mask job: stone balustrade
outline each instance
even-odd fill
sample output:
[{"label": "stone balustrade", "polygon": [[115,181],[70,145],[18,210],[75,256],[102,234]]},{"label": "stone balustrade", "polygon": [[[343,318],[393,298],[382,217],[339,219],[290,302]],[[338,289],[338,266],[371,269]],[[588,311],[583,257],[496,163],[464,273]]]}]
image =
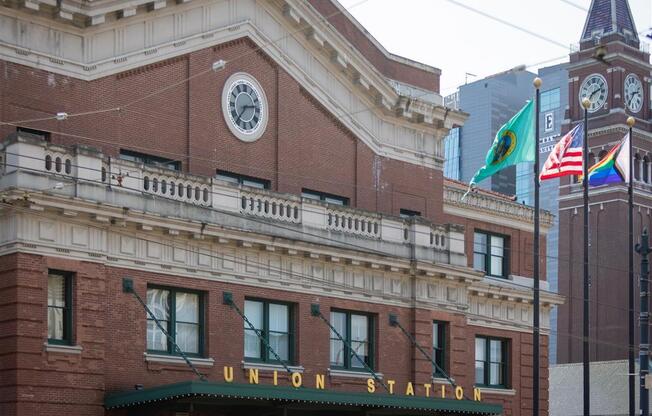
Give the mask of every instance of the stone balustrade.
[{"label": "stone balustrade", "polygon": [[[88,199],[97,198],[99,203],[102,194],[106,200],[116,200],[101,192],[123,192],[129,195],[142,195],[185,203],[248,217],[257,217],[270,222],[281,222],[305,228],[319,229],[330,233],[359,238],[403,245],[413,243],[422,250],[430,250],[437,253],[436,258],[444,258],[454,264],[466,265],[463,228],[457,226],[433,224],[422,218],[412,218],[408,219],[336,205],[297,196],[242,186],[213,178],[196,176],[131,161],[106,157],[97,150],[82,146],[68,148],[44,142],[28,134],[21,134],[7,140],[0,148],[0,188],[17,187],[50,192],[63,192],[67,189],[76,188],[75,194]],[[31,179],[38,175],[39,180],[10,181],[11,174],[29,171]],[[83,185],[86,194],[78,193]]]},{"label": "stone balustrade", "polygon": [[241,207],[240,212],[244,214],[252,215],[275,220],[293,223],[301,223],[301,205],[300,201],[272,194],[271,192],[247,190],[241,190],[240,195]]}]

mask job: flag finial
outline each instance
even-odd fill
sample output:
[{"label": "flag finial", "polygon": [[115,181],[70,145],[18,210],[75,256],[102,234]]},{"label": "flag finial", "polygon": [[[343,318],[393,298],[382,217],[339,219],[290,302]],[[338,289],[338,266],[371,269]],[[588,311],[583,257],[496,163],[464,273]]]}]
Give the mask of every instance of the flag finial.
[{"label": "flag finial", "polygon": [[631,116],[630,115],[627,119],[626,123],[630,128],[634,126],[635,122],[635,118]]}]

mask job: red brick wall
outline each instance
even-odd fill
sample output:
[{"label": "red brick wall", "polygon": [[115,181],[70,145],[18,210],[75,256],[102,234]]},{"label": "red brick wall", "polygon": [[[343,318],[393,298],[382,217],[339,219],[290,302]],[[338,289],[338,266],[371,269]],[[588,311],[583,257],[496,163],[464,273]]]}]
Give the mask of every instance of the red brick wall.
[{"label": "red brick wall", "polygon": [[[463,314],[395,307],[371,303],[182,277],[170,276],[104,266],[100,264],[24,254],[0,256],[0,308],[5,313],[0,324],[4,334],[0,339],[0,412],[3,416],[26,415],[102,415],[104,393],[132,389],[134,384],[142,384],[146,387],[193,379],[194,375],[185,365],[145,363],[143,354],[146,349],[146,314],[133,295],[122,293],[121,280],[126,276],[133,278],[136,291],[144,298],[147,285],[153,283],[203,291],[205,295],[205,353],[216,360],[213,369],[201,368],[210,381],[222,382],[223,365],[233,366],[237,382],[248,382],[240,364],[243,358],[243,322],[230,308],[222,304],[222,291],[232,291],[236,303],[242,307],[245,296],[278,299],[294,303],[297,320],[296,363],[305,366],[304,380],[309,387],[313,385],[315,373],[326,373],[329,363],[329,331],[325,324],[310,315],[310,303],[319,303],[326,317],[332,307],[368,312],[375,315],[377,344],[376,355],[377,369],[388,379],[396,380],[396,393],[404,394],[406,381],[416,381],[416,394],[424,395],[422,384],[429,381],[431,365],[411,348],[409,342],[398,330],[388,325],[388,313],[395,313],[402,324],[415,333],[419,343],[425,346],[432,345],[431,323],[433,319],[451,322],[447,343],[452,377],[471,395],[474,378],[474,338],[476,334],[506,338],[510,345],[511,387],[516,390],[516,396],[484,394],[484,401],[503,403],[506,415],[528,415],[532,356],[531,335],[468,325]],[[81,355],[44,352],[44,346],[47,336],[47,268],[74,272],[74,342],[83,348]],[[327,388],[365,391],[365,380],[326,378]],[[542,338],[542,410],[547,411],[547,337]],[[270,375],[261,371],[261,383],[268,383]],[[454,395],[447,386],[448,398]]]},{"label": "red brick wall", "polygon": [[[123,110],[70,118],[63,122],[53,120],[21,124],[28,127],[65,133],[53,136],[53,141],[66,144],[81,143],[100,148],[108,155],[117,156],[121,147],[183,161],[183,170],[194,174],[214,176],[216,168],[270,180],[273,190],[298,194],[303,187],[350,198],[352,206],[398,215],[401,208],[418,211],[433,221],[441,221],[442,172],[378,156],[348,130],[289,75],[244,37],[218,46],[89,82],[53,74],[6,62],[0,62],[6,77],[0,83],[0,119],[9,121],[26,120],[49,116],[62,111],[74,113],[119,107]],[[269,120],[265,134],[254,143],[244,143],[230,133],[223,118],[220,103],[224,83],[231,74],[242,71],[252,74],[262,85],[269,103]],[[204,72],[217,59],[232,61],[222,72]],[[0,138],[15,130],[14,126],[0,126]],[[152,92],[179,83],[162,93],[147,98]],[[191,76],[197,76],[189,81],[183,81]]]},{"label": "red brick wall", "polygon": [[[532,232],[520,230],[513,228],[457,216],[447,215],[446,222],[463,225],[465,229],[464,237],[465,241],[465,251],[467,254],[467,265],[473,268],[473,243],[475,231],[481,231],[503,235],[508,237],[509,243],[509,247],[504,250],[505,256],[509,256],[509,273],[520,276],[533,277],[533,246],[534,240]],[[540,280],[546,280],[546,237],[541,235],[540,248]]]}]

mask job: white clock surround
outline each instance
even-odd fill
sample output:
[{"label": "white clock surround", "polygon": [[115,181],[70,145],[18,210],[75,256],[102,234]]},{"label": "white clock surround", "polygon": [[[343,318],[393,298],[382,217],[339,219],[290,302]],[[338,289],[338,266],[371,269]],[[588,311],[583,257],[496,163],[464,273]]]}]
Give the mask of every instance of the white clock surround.
[{"label": "white clock surround", "polygon": [[[231,75],[226,81],[223,88],[221,100],[222,112],[226,123],[230,131],[239,139],[245,142],[253,142],[259,139],[266,129],[268,118],[268,103],[267,98],[263,89],[259,82],[251,75],[243,72],[238,72]],[[242,108],[238,110],[237,104],[246,99],[249,108]]]}]

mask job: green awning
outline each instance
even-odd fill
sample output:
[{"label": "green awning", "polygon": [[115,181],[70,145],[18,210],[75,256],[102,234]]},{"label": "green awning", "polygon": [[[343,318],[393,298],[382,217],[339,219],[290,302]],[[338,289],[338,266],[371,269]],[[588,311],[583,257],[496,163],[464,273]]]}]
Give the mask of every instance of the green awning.
[{"label": "green awning", "polygon": [[474,401],[385,394],[353,393],[330,390],[322,390],[307,388],[298,388],[264,385],[188,381],[179,383],[158,386],[140,390],[134,390],[106,395],[104,404],[106,409],[133,407],[158,402],[199,398],[203,400],[224,398],[257,401],[265,400],[292,403],[299,403],[322,404],[332,406],[348,406],[370,408],[398,409],[431,412],[448,412],[493,415],[503,414],[501,405]]}]

